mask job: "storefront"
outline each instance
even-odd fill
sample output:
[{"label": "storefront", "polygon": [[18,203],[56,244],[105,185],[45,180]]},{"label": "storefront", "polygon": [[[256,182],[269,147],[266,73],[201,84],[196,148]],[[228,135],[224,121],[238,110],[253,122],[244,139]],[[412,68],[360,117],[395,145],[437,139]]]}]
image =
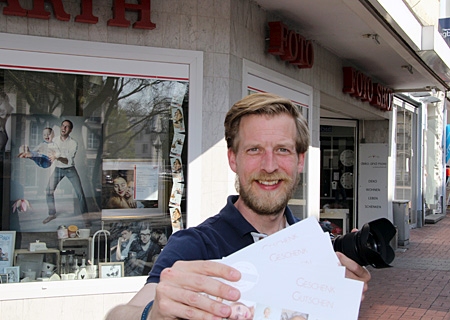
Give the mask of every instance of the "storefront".
[{"label": "storefront", "polygon": [[[395,120],[393,111],[374,106],[343,91],[343,68],[349,64],[321,46],[307,40],[291,30],[297,40],[291,49],[298,55],[289,61],[275,49],[269,50],[268,37],[273,22],[280,27],[284,18],[264,10],[251,1],[213,1],[201,9],[197,3],[153,1],[150,10],[136,14],[141,9],[117,5],[113,11],[110,3],[89,7],[89,1],[81,1],[82,7],[55,8],[45,19],[42,15],[45,8],[28,9],[28,17],[10,4],[0,23],[0,91],[4,107],[1,117],[4,146],[1,155],[1,232],[13,232],[15,241],[7,240],[9,258],[15,257],[14,249],[27,250],[36,240],[59,252],[59,257],[43,255],[42,261],[29,258],[30,254],[9,261],[0,267],[21,267],[19,281],[32,268],[38,275],[44,262],[54,264],[62,276],[61,241],[58,231],[70,226],[90,230],[88,241],[76,245],[76,257],[98,266],[99,279],[0,284],[0,307],[11,311],[11,317],[26,317],[36,313],[36,308],[46,301],[46,315],[83,304],[85,315],[102,317],[110,307],[127,300],[145,283],[144,268],[151,266],[148,254],[139,274],[126,268],[135,251],[123,244],[119,253],[115,247],[128,234],[142,242],[148,238],[158,246],[150,258],[155,258],[173,232],[197,224],[216,213],[224,206],[227,195],[234,194],[234,175],[228,167],[222,121],[230,106],[245,95],[254,92],[272,92],[289,98],[298,106],[310,126],[311,142],[300,184],[290,204],[296,216],[326,218],[336,208],[346,219],[344,233],[359,224],[358,206],[364,203],[359,184],[361,144],[386,144],[386,157],[392,155]],[[72,162],[79,178],[53,180],[54,165],[46,167],[36,153],[41,154],[39,147],[49,136],[55,141],[67,133],[78,145]],[[389,184],[390,189],[385,191],[386,205],[382,210],[389,217],[393,184]],[[398,154],[403,161],[399,172],[410,168],[404,144]],[[405,173],[399,177],[403,184],[396,192],[410,188]],[[389,162],[383,173],[391,180],[393,162]],[[43,147],[66,159],[48,141]],[[71,166],[63,160],[59,172]],[[245,18],[251,12],[251,23]]]}]

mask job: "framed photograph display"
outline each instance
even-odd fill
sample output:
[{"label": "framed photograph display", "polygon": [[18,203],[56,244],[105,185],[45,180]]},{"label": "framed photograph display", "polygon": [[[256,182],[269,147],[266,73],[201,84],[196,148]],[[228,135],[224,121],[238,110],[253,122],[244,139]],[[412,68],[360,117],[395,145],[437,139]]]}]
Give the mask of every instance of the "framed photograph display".
[{"label": "framed photograph display", "polygon": [[11,267],[13,264],[14,253],[15,245],[15,241],[16,231],[0,231],[0,270],[6,267]]},{"label": "framed photograph display", "polygon": [[107,263],[99,263],[99,278],[119,278],[124,276],[124,263],[122,262],[109,262]]},{"label": "framed photograph display", "polygon": [[7,283],[8,283],[8,274],[4,273],[0,273],[0,284]]},{"label": "framed photograph display", "polygon": [[19,266],[15,266],[13,267],[5,267],[4,269],[4,273],[7,274],[8,278],[8,283],[16,283],[20,282],[20,268]]}]

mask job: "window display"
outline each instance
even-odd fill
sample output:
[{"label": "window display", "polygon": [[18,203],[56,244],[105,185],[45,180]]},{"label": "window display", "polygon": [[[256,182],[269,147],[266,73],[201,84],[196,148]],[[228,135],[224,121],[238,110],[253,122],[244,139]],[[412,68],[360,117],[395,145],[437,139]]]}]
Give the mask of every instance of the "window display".
[{"label": "window display", "polygon": [[[75,226],[80,234],[74,233],[74,238],[79,238],[83,229],[92,234],[105,228],[110,234],[107,240],[109,246],[105,258],[95,262],[85,261],[87,271],[92,263],[123,263],[123,276],[141,275],[150,268],[171,233],[182,228],[186,213],[185,194],[187,152],[186,148],[189,87],[187,81],[157,77],[133,78],[129,77],[10,70],[0,70],[0,116],[2,150],[0,161],[3,174],[2,195],[2,213],[7,224],[2,226],[24,235],[37,233],[34,238],[50,239],[46,242],[58,241],[60,226]],[[135,234],[134,238],[125,239],[123,233],[126,229]],[[24,241],[16,248],[25,248],[29,245]],[[96,256],[102,256],[103,252],[96,252]],[[78,266],[83,261],[78,256]],[[44,259],[41,263],[52,263]]]}]

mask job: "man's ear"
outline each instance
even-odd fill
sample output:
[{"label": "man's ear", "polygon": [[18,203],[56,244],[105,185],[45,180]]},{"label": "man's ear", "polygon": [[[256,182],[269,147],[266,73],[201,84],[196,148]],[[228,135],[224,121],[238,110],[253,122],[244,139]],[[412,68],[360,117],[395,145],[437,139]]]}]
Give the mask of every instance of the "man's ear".
[{"label": "man's ear", "polygon": [[299,153],[298,169],[298,173],[302,173],[304,168],[305,154],[306,153],[301,153],[300,155]]},{"label": "man's ear", "polygon": [[236,159],[236,155],[232,150],[232,148],[228,148],[227,154],[228,158],[229,165],[232,171],[236,173],[236,166],[237,168]]}]

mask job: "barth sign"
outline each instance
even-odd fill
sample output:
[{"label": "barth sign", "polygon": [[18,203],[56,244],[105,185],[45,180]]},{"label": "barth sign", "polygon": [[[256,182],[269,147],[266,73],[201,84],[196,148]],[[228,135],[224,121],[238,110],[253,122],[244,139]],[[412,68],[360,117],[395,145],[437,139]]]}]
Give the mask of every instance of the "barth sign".
[{"label": "barth sign", "polygon": [[[151,30],[155,28],[155,24],[151,22],[151,0],[141,0],[136,4],[126,3],[125,0],[113,0],[112,3],[113,18],[109,19],[107,23],[108,26],[129,27],[131,23],[125,17],[125,11],[133,11],[138,13],[138,18],[132,27],[138,29],[147,29]],[[33,6],[30,10],[22,8],[18,0],[0,0],[0,2],[6,2],[7,4],[3,9],[3,15],[17,16],[49,20],[52,13],[46,10],[45,3],[48,2],[52,4],[54,17],[61,21],[69,21],[71,16],[65,10],[64,5],[62,0],[32,0]],[[99,18],[93,15],[93,0],[80,0],[80,13],[75,17],[74,21],[80,23],[96,24]]]}]

